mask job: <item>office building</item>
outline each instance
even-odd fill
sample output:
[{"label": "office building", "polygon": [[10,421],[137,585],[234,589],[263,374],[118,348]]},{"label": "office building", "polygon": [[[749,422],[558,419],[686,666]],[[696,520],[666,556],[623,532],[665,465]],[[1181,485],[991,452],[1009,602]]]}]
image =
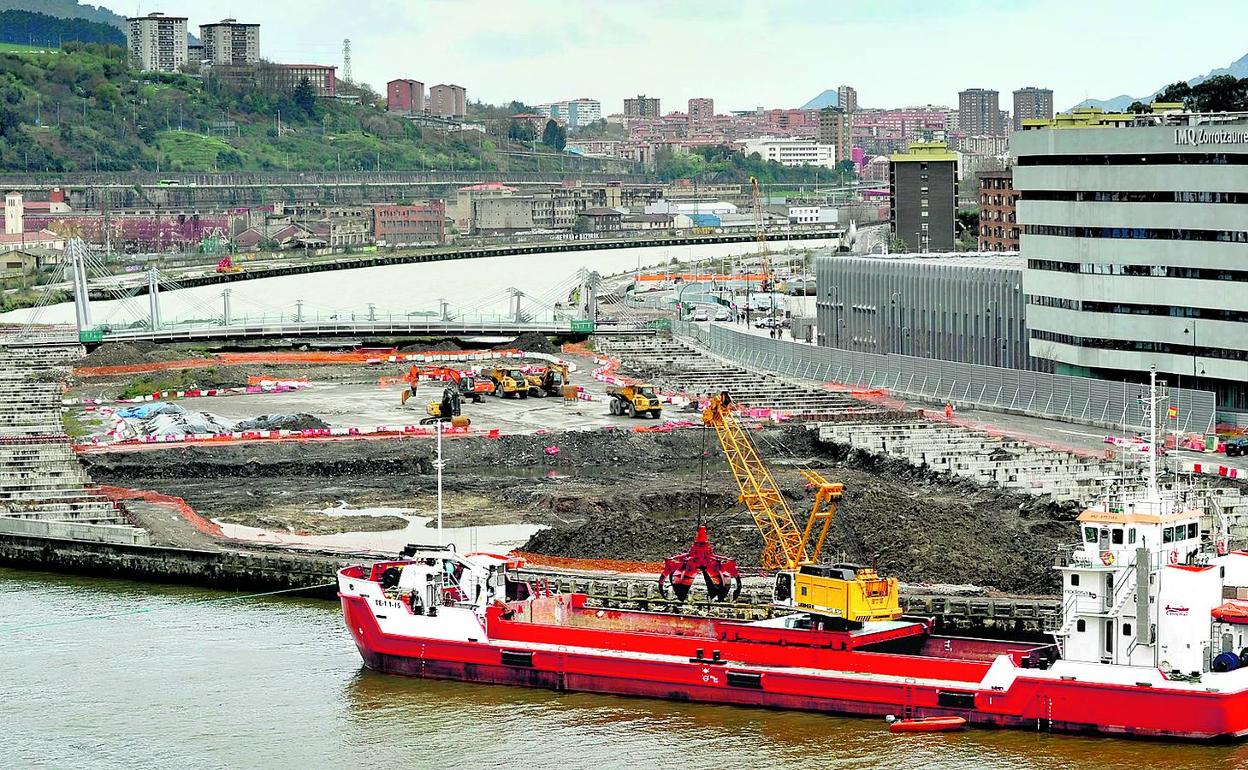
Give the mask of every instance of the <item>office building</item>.
[{"label": "office building", "polygon": [[1022,120],[1037,119],[1049,120],[1053,118],[1054,114],[1052,90],[1029,86],[1013,91],[1013,130],[1017,131],[1022,129]]},{"label": "office building", "polygon": [[840,108],[827,107],[820,110],[819,121],[818,139],[820,143],[833,146],[836,160],[838,162],[850,159],[852,146],[851,137],[851,118],[848,112]]},{"label": "office building", "polygon": [[715,116],[713,99],[709,98],[692,98],[688,100],[688,121],[689,125],[694,126],[707,122]]},{"label": "office building", "polygon": [[146,16],[128,18],[127,45],[132,60],[137,68],[144,71],[176,72],[188,62],[187,17],[175,17],[154,11]]},{"label": "office building", "polygon": [[1021,290],[1022,258],[1015,254],[989,254],[968,252],[926,255],[850,256],[828,252],[815,258],[817,344],[849,350],[883,354],[892,353],[991,366],[1045,370],[1047,363],[1028,356],[1025,322],[1026,300]]},{"label": "office building", "polygon": [[1016,213],[1017,192],[1013,189],[1012,170],[980,172],[979,177],[979,226],[978,249],[982,252],[1018,251],[1020,228]]},{"label": "office building", "polygon": [[822,166],[830,169],[836,167],[835,145],[824,144],[813,138],[784,138],[765,136],[747,140],[743,143],[742,152],[747,155],[754,154],[758,155],[764,160],[775,161],[786,166]]},{"label": "office building", "polygon": [[429,202],[414,204],[390,204],[373,206],[373,232],[378,245],[391,246],[398,245],[445,244],[446,211],[444,202],[438,199]]},{"label": "office building", "polygon": [[858,111],[858,101],[856,89],[847,85],[842,85],[837,88],[838,106],[845,113],[852,113]]},{"label": "office building", "polygon": [[258,62],[260,58],[259,37],[260,24],[239,23],[231,17],[213,24],[199,25],[202,49],[202,62],[211,66],[222,64],[232,65],[251,64]]},{"label": "office building", "polygon": [[466,112],[466,90],[461,86],[450,84],[439,84],[430,88],[429,111],[434,116],[453,118],[462,118]]},{"label": "office building", "polygon": [[956,236],[957,157],[943,142],[910,144],[909,152],[893,154],[890,158],[890,224],[893,237],[903,242],[908,252],[954,252]]},{"label": "office building", "polygon": [[661,116],[660,105],[660,99],[656,98],[648,98],[643,94],[633,98],[626,98],[624,101],[624,113],[626,118],[657,118]]},{"label": "office building", "polygon": [[424,83],[413,79],[395,79],[387,83],[387,108],[389,112],[413,115],[423,114],[425,110],[425,104]]},{"label": "office building", "polygon": [[1014,185],[1018,193],[1018,220],[1023,223],[1020,250],[1027,263],[1022,284],[1030,302],[1027,316],[1033,354],[1055,361],[1061,373],[1143,382],[1152,366],[1172,385],[1216,391],[1219,411],[1248,418],[1248,200],[1243,169],[1248,168],[1248,113],[1192,114],[1154,106],[1155,115],[1111,115],[1089,108],[1058,116],[1052,121],[1027,123],[1014,137]]},{"label": "office building", "polygon": [[999,108],[999,94],[995,90],[972,88],[959,92],[958,126],[963,134],[970,136],[981,135],[1001,135],[1005,133],[1001,112]]}]

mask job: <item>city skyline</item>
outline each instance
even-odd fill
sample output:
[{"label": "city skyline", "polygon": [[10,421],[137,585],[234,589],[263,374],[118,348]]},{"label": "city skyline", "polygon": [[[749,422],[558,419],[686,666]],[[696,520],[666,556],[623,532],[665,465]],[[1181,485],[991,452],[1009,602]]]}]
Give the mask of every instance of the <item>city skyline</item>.
[{"label": "city skyline", "polygon": [[[1050,3],[1027,0],[1009,5],[973,0],[930,6],[914,2],[879,4],[852,2],[817,8],[796,1],[665,4],[652,0],[571,12],[553,0],[535,0],[520,14],[513,3],[431,1],[417,7],[362,0],[344,17],[339,6],[320,0],[299,3],[301,25],[290,25],[287,1],[242,8],[209,0],[164,0],[141,10],[188,16],[190,29],[228,17],[264,25],[263,56],[276,61],[342,65],[342,38],[351,38],[354,76],[381,93],[393,78],[412,77],[428,83],[451,82],[466,86],[473,99],[498,104],[515,99],[531,104],[578,97],[600,100],[605,115],[623,112],[623,99],[641,92],[662,99],[665,112],[682,111],[689,97],[713,97],[719,112],[766,107],[799,107],[826,89],[849,83],[859,90],[862,108],[933,104],[956,107],[958,91],[977,86],[1008,94],[1027,84],[1054,89],[1054,108],[1063,110],[1084,99],[1149,93],[1165,84],[1225,66],[1248,52],[1237,23],[1203,27],[1200,54],[1194,58],[1186,48],[1154,45],[1158,29],[1178,29],[1192,20],[1179,4],[1158,2]],[[1016,41],[1018,56],[993,56],[990,70],[976,65],[977,41],[998,43],[1007,37]],[[1238,3],[1216,0],[1201,6],[1207,14],[1248,17]],[[1086,40],[1076,58],[1057,55],[1071,39]],[[136,9],[119,0],[104,0],[101,4],[126,16]],[[765,28],[781,57],[751,38]],[[752,56],[765,66],[741,67]]]}]

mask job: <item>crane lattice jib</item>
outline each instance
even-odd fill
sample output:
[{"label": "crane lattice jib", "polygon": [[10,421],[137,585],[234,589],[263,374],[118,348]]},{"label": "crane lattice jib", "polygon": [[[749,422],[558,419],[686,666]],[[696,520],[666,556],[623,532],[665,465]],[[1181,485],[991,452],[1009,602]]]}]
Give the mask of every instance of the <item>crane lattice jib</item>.
[{"label": "crane lattice jib", "polygon": [[803,543],[803,534],[750,437],[744,430],[723,397],[712,398],[703,416],[704,422],[714,427],[721,446],[740,490],[740,499],[750,513],[764,540],[762,566],[766,569],[794,569],[803,564],[811,563]]}]

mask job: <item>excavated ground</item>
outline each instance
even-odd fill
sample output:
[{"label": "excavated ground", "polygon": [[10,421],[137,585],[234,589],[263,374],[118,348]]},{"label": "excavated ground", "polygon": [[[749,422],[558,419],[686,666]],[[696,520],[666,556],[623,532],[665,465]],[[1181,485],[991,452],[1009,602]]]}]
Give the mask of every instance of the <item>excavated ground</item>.
[{"label": "excavated ground", "polygon": [[[618,430],[447,440],[447,526],[524,522],[551,526],[531,537],[524,550],[562,556],[653,561],[687,548],[700,510],[711,528],[716,549],[756,567],[762,543],[753,524],[735,501],[737,491],[713,437],[695,429],[662,434],[641,434]],[[801,428],[762,430],[759,443],[799,519],[809,510],[809,496],[794,464],[798,459],[822,467],[828,479],[845,483],[846,494],[830,536],[827,552],[849,561],[872,563],[908,582],[970,583],[1017,593],[1051,593],[1056,587],[1051,566],[1055,545],[1071,537],[1076,508],[977,486],[970,482],[822,444]],[[422,438],[387,441],[193,446],[157,451],[83,455],[90,474],[101,483],[155,490],[183,497],[202,515],[277,529],[311,529],[318,523],[299,516],[344,502],[357,507],[409,507],[428,511],[434,502],[433,443]]]}]

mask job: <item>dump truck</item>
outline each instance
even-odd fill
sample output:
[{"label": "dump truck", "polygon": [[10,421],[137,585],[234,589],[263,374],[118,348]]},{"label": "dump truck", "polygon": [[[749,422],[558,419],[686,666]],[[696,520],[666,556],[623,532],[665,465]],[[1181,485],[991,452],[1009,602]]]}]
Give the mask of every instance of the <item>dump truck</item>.
[{"label": "dump truck", "polygon": [[524,372],[519,368],[496,368],[483,371],[482,375],[490,380],[494,386],[494,394],[500,397],[527,398],[529,394],[530,384]]},{"label": "dump truck", "polygon": [[632,385],[612,386],[607,387],[607,394],[611,396],[610,405],[610,411],[612,415],[627,415],[631,417],[649,416],[655,418],[659,418],[662,410],[661,402],[655,388],[648,384],[630,384]]}]

